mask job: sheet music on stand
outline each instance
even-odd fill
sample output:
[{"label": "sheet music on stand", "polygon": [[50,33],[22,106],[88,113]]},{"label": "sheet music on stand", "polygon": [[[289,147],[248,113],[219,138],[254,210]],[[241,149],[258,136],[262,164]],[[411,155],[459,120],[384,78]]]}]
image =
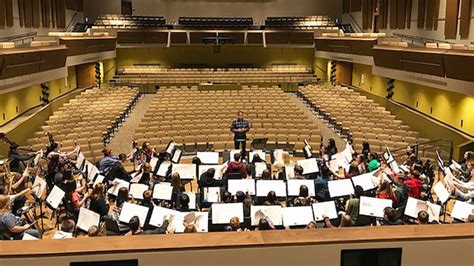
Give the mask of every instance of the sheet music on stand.
[{"label": "sheet music on stand", "polygon": [[154,205],[153,209],[152,214],[150,218],[149,224],[153,226],[158,227],[162,226],[164,221],[165,216],[175,216],[174,218],[178,217],[178,220],[180,215],[178,211]]},{"label": "sheet music on stand", "polygon": [[268,169],[267,166],[268,165],[264,162],[259,162],[255,163],[255,173],[256,177],[261,177],[264,171]]},{"label": "sheet music on stand", "polygon": [[153,197],[154,199],[165,200],[171,200],[172,196],[173,188],[170,183],[164,182],[160,182],[162,183],[157,183],[154,185],[153,192]]},{"label": "sheet music on stand", "polygon": [[275,226],[282,226],[283,224],[283,209],[280,205],[276,206],[259,206],[251,205],[250,215],[251,217],[251,225],[254,226],[258,226],[260,219],[265,218],[267,215]]},{"label": "sheet music on stand", "polygon": [[171,167],[171,162],[167,161],[163,161],[158,167],[158,169],[156,173],[156,175],[162,177],[166,177]]},{"label": "sheet music on stand", "polygon": [[80,151],[76,159],[76,168],[80,170],[84,169],[82,167],[85,161],[85,157],[83,153],[81,152]]},{"label": "sheet music on stand", "polygon": [[91,181],[95,180],[96,174],[97,176],[100,172],[98,168],[94,165],[93,164],[89,164],[88,167],[88,173],[87,180]]},{"label": "sheet music on stand", "polygon": [[119,192],[120,188],[125,187],[128,189],[130,185],[130,183],[124,180],[123,180],[116,178],[115,178],[113,182],[115,183],[109,188],[108,193],[113,195],[116,196],[118,195],[118,190]]},{"label": "sheet music on stand", "polygon": [[451,217],[456,218],[454,219],[460,220],[466,222],[470,214],[472,214],[474,209],[474,205],[472,205],[466,202],[462,201],[456,200],[453,207],[451,214]]},{"label": "sheet music on stand", "polygon": [[221,180],[227,167],[227,162],[223,163],[225,164],[219,165],[199,165],[199,177],[209,169],[214,167],[215,171],[214,179],[219,180]]},{"label": "sheet music on stand", "polygon": [[65,192],[55,185],[46,199],[46,203],[53,209],[56,210],[63,199],[65,195]]},{"label": "sheet music on stand", "polygon": [[373,172],[369,172],[371,173],[366,173],[361,175],[355,176],[351,178],[353,183],[354,183],[354,187],[358,185],[362,187],[364,191],[366,191],[371,190],[376,188],[376,185],[374,184],[373,177],[374,177]]},{"label": "sheet music on stand", "polygon": [[99,226],[100,220],[100,216],[99,214],[88,209],[83,207],[81,207],[79,213],[77,225],[77,229],[78,228],[86,232],[93,226]]},{"label": "sheet music on stand", "polygon": [[47,184],[45,180],[38,176],[36,176],[34,182],[32,186],[32,193],[36,195],[38,198],[42,198],[43,195],[46,190]]},{"label": "sheet music on stand", "polygon": [[228,224],[233,217],[238,217],[240,221],[244,220],[243,203],[223,203],[225,204],[218,203],[214,203],[211,208],[212,208],[212,223],[215,224]]},{"label": "sheet music on stand", "polygon": [[316,173],[319,172],[319,169],[316,158],[309,158],[311,159],[300,160],[296,163],[299,165],[303,168],[303,175]]},{"label": "sheet music on stand", "polygon": [[39,240],[39,238],[37,238],[27,233],[24,233],[22,239],[23,240]]},{"label": "sheet music on stand", "polygon": [[210,164],[217,165],[219,162],[219,153],[217,152],[197,152],[197,155],[196,155],[200,160],[202,164]]},{"label": "sheet music on stand", "polygon": [[362,196],[361,195],[360,200],[359,214],[369,216],[377,217],[381,218],[384,217],[384,209],[387,207],[392,207],[393,202],[389,199],[382,199],[370,197]]},{"label": "sheet music on stand", "polygon": [[256,193],[258,197],[267,197],[267,196],[270,191],[274,191],[275,192],[277,197],[286,197],[286,185],[284,181],[282,180],[257,180],[256,183]]},{"label": "sheet music on stand", "polygon": [[192,212],[184,216],[184,222],[188,224],[194,224],[195,227],[198,233],[201,232],[208,232],[208,227],[209,213],[207,212]]},{"label": "sheet music on stand", "polygon": [[293,179],[295,178],[294,165],[285,165],[284,168],[286,179],[287,180]]},{"label": "sheet music on stand", "polygon": [[315,184],[314,180],[298,179],[289,179],[291,180],[287,180],[288,194],[288,196],[299,196],[300,188],[303,184],[304,185],[308,188],[309,196],[314,197],[315,195]]},{"label": "sheet music on stand", "polygon": [[274,163],[278,163],[279,162],[284,163],[283,156],[283,151],[284,153],[283,149],[275,149],[273,152]]},{"label": "sheet music on stand", "polygon": [[182,156],[182,150],[176,148],[173,155],[172,154],[172,158],[171,161],[176,164],[178,164],[179,163]]},{"label": "sheet music on stand", "polygon": [[315,221],[323,221],[326,216],[330,219],[334,219],[338,218],[338,216],[335,203],[334,201],[328,201],[326,202],[320,202],[312,204],[313,213],[314,215]]},{"label": "sheet music on stand", "polygon": [[424,201],[410,197],[409,197],[406,205],[404,214],[408,216],[413,218],[417,218],[420,211],[426,211],[429,215],[429,220],[430,222],[435,220],[439,222],[439,215],[441,210],[441,206],[430,202]]},{"label": "sheet music on stand", "polygon": [[131,184],[130,185],[130,189],[129,194],[135,199],[143,200],[143,193],[150,188],[148,187],[150,186],[143,184],[133,183]]},{"label": "sheet music on stand", "polygon": [[186,195],[188,195],[189,199],[190,200],[188,206],[189,204],[189,209],[194,210],[198,209],[197,208],[196,199],[196,193],[190,192],[185,192]]},{"label": "sheet music on stand", "polygon": [[176,145],[174,141],[172,140],[170,141],[169,142],[167,146],[166,151],[166,152],[170,154],[171,155],[173,155],[174,150],[176,149]]},{"label": "sheet music on stand", "polygon": [[266,160],[265,157],[265,152],[262,150],[254,150],[249,152],[249,162],[252,162],[255,154],[258,154],[259,155],[261,159],[265,161]]},{"label": "sheet music on stand", "polygon": [[445,171],[444,161],[442,159],[437,149],[435,152],[436,154],[438,167],[443,171]]},{"label": "sheet music on stand", "polygon": [[300,206],[298,207],[287,207],[282,209],[283,211],[283,224],[286,226],[297,226],[306,225],[310,222],[313,221],[313,216],[312,207],[310,206]]},{"label": "sheet music on stand", "polygon": [[438,181],[434,187],[433,188],[433,189],[438,198],[443,205],[446,201],[448,201],[450,197],[450,193],[448,191],[444,186],[441,181]]},{"label": "sheet music on stand", "polygon": [[234,157],[235,154],[237,153],[241,153],[241,150],[233,149],[234,150],[230,150],[229,155],[230,153],[229,157],[230,155],[229,161],[231,162],[235,162]]},{"label": "sheet music on stand", "polygon": [[133,173],[130,175],[131,177],[130,183],[138,183],[142,177],[143,173],[144,172],[136,172],[134,173]]},{"label": "sheet music on stand", "polygon": [[95,179],[93,184],[94,186],[99,183],[103,183],[103,182],[105,178],[105,176],[99,174]]},{"label": "sheet music on stand", "polygon": [[138,216],[138,217],[140,221],[140,224],[143,228],[149,209],[150,208],[135,204],[133,204],[128,202],[124,202],[122,206],[121,213],[120,211],[119,221],[128,224],[133,216]]},{"label": "sheet music on stand", "polygon": [[176,173],[175,172],[179,174],[181,179],[184,180],[191,180],[196,179],[197,165],[195,164],[173,164],[172,167],[172,173]]},{"label": "sheet music on stand", "polygon": [[237,194],[236,193],[236,192],[241,191],[245,193],[247,193],[252,196],[254,196],[256,192],[255,185],[255,180],[253,179],[229,179],[228,182],[228,191],[233,195]]},{"label": "sheet music on stand", "polygon": [[220,202],[220,194],[221,188],[219,187],[205,187],[204,190],[204,202],[213,203]]},{"label": "sheet music on stand", "polygon": [[35,157],[33,161],[35,166],[37,166],[39,162],[39,160],[43,157],[44,153],[43,150],[40,150],[39,152]]},{"label": "sheet music on stand", "polygon": [[153,171],[154,172],[159,161],[159,158],[153,156],[150,161],[151,171]]},{"label": "sheet music on stand", "polygon": [[461,170],[462,168],[462,166],[453,159],[452,158],[450,168],[453,170]]},{"label": "sheet music on stand", "polygon": [[338,180],[328,181],[328,186],[330,197],[333,198],[337,197],[348,196],[354,194],[354,188],[350,179],[341,179],[343,180]]}]

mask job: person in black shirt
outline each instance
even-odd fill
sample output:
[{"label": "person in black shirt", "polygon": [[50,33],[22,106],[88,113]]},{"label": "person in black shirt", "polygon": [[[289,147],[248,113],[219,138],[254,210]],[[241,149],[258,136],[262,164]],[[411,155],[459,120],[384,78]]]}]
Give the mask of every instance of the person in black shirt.
[{"label": "person in black shirt", "polygon": [[10,146],[10,148],[8,154],[8,158],[10,170],[12,172],[22,173],[24,170],[24,165],[23,167],[24,162],[29,160],[35,157],[36,153],[25,155],[20,155],[19,152],[19,145],[14,143]]},{"label": "person in black shirt", "polygon": [[221,187],[225,186],[225,178],[224,176],[223,180],[218,180],[214,179],[215,171],[215,169],[214,168],[210,168],[200,176],[199,182],[199,186],[202,187]]},{"label": "person in black shirt", "polygon": [[119,155],[119,159],[111,168],[107,175],[107,180],[112,180],[116,178],[129,182],[130,182],[131,179],[130,172],[126,171],[122,164],[122,163],[126,161],[127,157],[126,154],[121,154]]},{"label": "person in black shirt", "polygon": [[246,120],[244,120],[244,114],[241,110],[238,113],[238,118],[233,121],[230,127],[230,129],[234,134],[234,141],[235,149],[237,150],[241,148],[242,154],[242,158],[245,158],[246,154],[246,133],[249,132],[250,128],[250,123]]}]

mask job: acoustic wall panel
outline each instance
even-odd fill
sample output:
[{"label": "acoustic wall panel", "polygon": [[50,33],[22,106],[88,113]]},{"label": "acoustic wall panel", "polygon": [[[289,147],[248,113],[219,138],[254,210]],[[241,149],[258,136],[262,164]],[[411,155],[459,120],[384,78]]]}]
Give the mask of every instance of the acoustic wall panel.
[{"label": "acoustic wall panel", "polygon": [[446,77],[450,78],[469,81],[474,83],[474,75],[472,75],[472,69],[474,69],[474,53],[470,53],[455,51],[448,51],[447,53],[443,54],[443,58],[444,66],[446,73]]},{"label": "acoustic wall panel", "polygon": [[418,4],[417,21],[417,28],[422,29],[425,27],[426,11],[426,0],[418,0]]},{"label": "acoustic wall panel", "polygon": [[360,2],[365,0],[351,0],[350,6],[351,10],[351,12],[360,12],[362,10],[361,7],[362,2]]},{"label": "acoustic wall panel", "polygon": [[20,27],[23,27],[24,25],[25,18],[24,11],[24,0],[18,0],[18,5],[19,17]]},{"label": "acoustic wall panel", "polygon": [[57,27],[57,22],[56,18],[57,20],[56,13],[56,0],[51,0],[51,26],[53,27]]},{"label": "acoustic wall panel", "polygon": [[411,27],[412,8],[412,0],[407,0],[406,3],[406,28],[410,29]]},{"label": "acoustic wall panel", "polygon": [[380,13],[378,21],[379,23],[379,28],[381,29],[385,29],[387,28],[388,20],[388,11],[389,7],[388,4],[388,0],[380,0],[379,13]]},{"label": "acoustic wall panel", "polygon": [[390,29],[397,29],[398,26],[397,21],[397,9],[398,5],[397,0],[389,0],[389,13],[390,19],[389,17],[390,25]]},{"label": "acoustic wall panel", "polygon": [[434,11],[435,7],[435,0],[427,0],[426,15],[426,21],[425,25],[427,30],[432,30],[433,28]]},{"label": "acoustic wall panel", "polygon": [[397,3],[397,28],[400,29],[405,29],[406,21],[406,0],[398,0]]},{"label": "acoustic wall panel", "polygon": [[445,27],[445,38],[448,39],[456,39],[457,31],[458,18],[459,8],[459,0],[447,0],[446,3]]},{"label": "acoustic wall panel", "polygon": [[40,26],[40,0],[32,0],[32,15],[33,27],[35,28],[39,28]]},{"label": "acoustic wall panel", "polygon": [[51,13],[51,4],[50,0],[41,0],[42,2],[42,6],[41,4],[43,18],[42,23],[43,23],[43,27],[50,27],[51,21],[51,17],[50,19]]},{"label": "acoustic wall panel", "polygon": [[434,0],[433,21],[433,29],[436,30],[437,30],[438,26],[439,11],[440,7],[440,0]]},{"label": "acoustic wall panel", "polygon": [[0,27],[4,27],[6,24],[6,7],[5,0],[0,0]]},{"label": "acoustic wall panel", "polygon": [[369,11],[368,2],[367,0],[363,0],[362,3],[362,27],[364,30],[369,29],[368,13]]},{"label": "acoustic wall panel", "polygon": [[471,15],[471,5],[472,1],[470,0],[462,0],[461,7],[460,21],[459,34],[462,40],[463,39],[467,39],[469,36],[470,25]]},{"label": "acoustic wall panel", "polygon": [[6,23],[7,27],[12,27],[14,23],[13,5],[13,0],[5,0],[6,18]]},{"label": "acoustic wall panel", "polygon": [[24,3],[24,7],[25,23],[25,27],[27,28],[31,28],[33,25],[33,14],[32,5],[33,7],[32,1],[34,0],[25,0]]},{"label": "acoustic wall panel", "polygon": [[374,1],[372,0],[367,0],[368,4],[368,11],[369,11],[367,15],[368,16],[369,28],[370,29],[374,28],[373,27],[373,23],[374,7]]},{"label": "acoustic wall panel", "polygon": [[350,1],[352,0],[343,0],[343,13],[346,14],[351,12],[350,7]]}]

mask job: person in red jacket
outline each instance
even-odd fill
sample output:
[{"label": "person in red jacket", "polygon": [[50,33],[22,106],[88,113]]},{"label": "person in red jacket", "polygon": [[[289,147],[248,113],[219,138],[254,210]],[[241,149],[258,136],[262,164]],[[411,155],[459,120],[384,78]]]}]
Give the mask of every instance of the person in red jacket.
[{"label": "person in red jacket", "polygon": [[417,171],[412,171],[408,176],[408,180],[401,181],[405,186],[409,188],[408,195],[410,197],[416,198],[420,198],[421,196],[422,189],[424,184],[422,180],[420,178],[420,173]]},{"label": "person in red jacket", "polygon": [[234,156],[234,161],[229,162],[228,165],[226,172],[223,174],[228,175],[226,174],[240,173],[240,174],[242,178],[246,178],[247,177],[247,173],[245,165],[241,162],[241,154],[239,153],[235,153]]}]

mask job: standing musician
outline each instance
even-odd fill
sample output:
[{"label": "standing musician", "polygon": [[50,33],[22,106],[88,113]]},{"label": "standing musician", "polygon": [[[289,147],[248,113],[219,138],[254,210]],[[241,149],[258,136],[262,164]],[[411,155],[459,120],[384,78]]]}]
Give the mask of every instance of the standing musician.
[{"label": "standing musician", "polygon": [[34,158],[36,155],[36,153],[33,153],[25,155],[20,155],[19,152],[19,145],[15,143],[12,143],[9,149],[9,150],[8,154],[10,171],[13,172],[22,173],[24,169],[24,162]]},{"label": "standing musician", "polygon": [[235,119],[232,123],[230,127],[230,129],[234,134],[234,141],[235,149],[242,149],[241,151],[242,159],[244,159],[246,155],[246,133],[249,132],[250,128],[250,123],[246,120],[244,118],[244,112],[239,110],[237,119]]}]

